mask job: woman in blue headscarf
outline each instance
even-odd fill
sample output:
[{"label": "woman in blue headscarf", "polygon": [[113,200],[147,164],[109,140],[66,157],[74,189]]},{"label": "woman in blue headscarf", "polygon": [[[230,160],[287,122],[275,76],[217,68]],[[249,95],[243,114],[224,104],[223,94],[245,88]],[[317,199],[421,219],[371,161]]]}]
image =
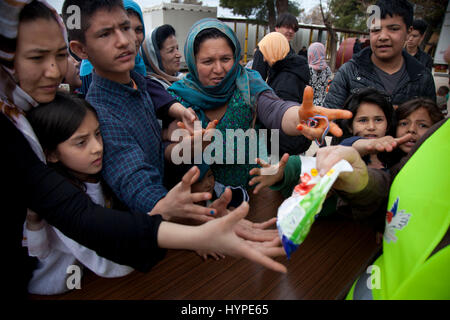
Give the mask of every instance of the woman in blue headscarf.
[{"label": "woman in blue headscarf", "polygon": [[[135,2],[131,0],[123,0],[124,7],[127,12],[129,18],[131,23],[131,29],[135,32],[136,36],[136,51],[135,64],[134,71],[146,77],[146,69],[145,64],[142,58],[139,53],[140,48],[144,40],[145,36],[145,28],[144,24],[143,15],[140,6]],[[86,95],[92,80],[92,73],[93,67],[89,60],[82,60],[80,68],[80,77],[82,81],[82,86],[79,90],[81,94]]]},{"label": "woman in blue headscarf", "polygon": [[[215,119],[220,120],[216,128],[222,133],[223,141],[223,163],[228,162],[231,152],[235,163],[244,155],[245,164],[218,164],[217,157],[215,163],[210,165],[216,180],[225,185],[238,186],[247,186],[250,179],[249,170],[257,165],[249,158],[249,144],[246,140],[245,150],[240,150],[235,137],[229,138],[235,141],[227,141],[226,129],[238,130],[257,129],[263,125],[267,128],[274,129],[280,129],[288,135],[297,136],[305,132],[309,133],[311,128],[304,127],[303,131],[298,131],[300,105],[294,102],[286,102],[277,97],[273,91],[262,79],[258,72],[242,67],[239,63],[241,52],[240,44],[234,32],[224,23],[216,19],[207,18],[199,21],[191,27],[186,40],[184,51],[189,73],[182,79],[174,84],[168,89],[178,101],[186,107],[194,109],[204,129],[209,122]],[[252,139],[258,146],[259,155],[264,157],[266,151],[264,146],[257,142],[260,139]],[[325,110],[322,115],[328,115]]]}]

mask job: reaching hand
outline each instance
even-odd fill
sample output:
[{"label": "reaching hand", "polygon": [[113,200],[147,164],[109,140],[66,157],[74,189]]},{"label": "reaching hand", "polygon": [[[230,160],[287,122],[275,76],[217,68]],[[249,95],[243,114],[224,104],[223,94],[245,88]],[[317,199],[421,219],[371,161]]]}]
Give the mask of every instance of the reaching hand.
[{"label": "reaching hand", "polygon": [[215,210],[216,212],[215,217],[220,217],[224,216],[228,214],[228,211],[227,207],[232,198],[232,193],[230,189],[228,188],[227,187],[220,197],[213,202],[210,206],[210,208]]},{"label": "reaching hand", "polygon": [[203,206],[195,204],[196,203],[210,199],[212,195],[208,192],[198,193],[191,193],[191,185],[196,182],[200,174],[198,167],[192,167],[183,177],[181,182],[171,189],[164,198],[159,201],[153,209],[150,214],[161,214],[165,220],[169,221],[178,218],[192,219],[198,221],[205,222],[214,219],[211,215],[215,214],[216,210],[212,208],[207,208]]},{"label": "reaching hand", "polygon": [[225,256],[219,253],[206,251],[200,250],[196,250],[196,253],[206,261],[208,258],[208,256],[210,256],[214,259],[217,260],[224,259],[225,257]]},{"label": "reaching hand", "polygon": [[271,186],[282,180],[284,176],[284,169],[287,163],[289,158],[289,154],[285,153],[281,159],[279,163],[272,165],[266,163],[257,157],[256,162],[263,168],[254,168],[249,171],[250,175],[257,175],[250,180],[249,185],[251,186],[258,183],[253,191],[254,195],[258,193],[260,189]]},{"label": "reaching hand", "polygon": [[[274,240],[275,238],[279,238],[278,233],[276,229],[267,229],[267,228],[276,224],[276,218],[273,218],[261,223],[254,223],[246,219],[239,221],[235,228],[235,231],[238,236],[246,240],[257,241],[261,242]],[[220,198],[216,200],[211,204],[210,208],[215,209],[217,213],[214,217],[221,217],[227,215],[230,211],[226,208],[231,200],[232,194],[231,189],[227,188]]]},{"label": "reaching hand", "polygon": [[361,191],[367,186],[368,180],[368,174],[367,167],[357,150],[353,147],[337,146],[320,148],[317,152],[316,159],[316,166],[320,176],[324,176],[336,163],[343,159],[348,161],[353,168],[353,172],[342,172],[338,177],[333,186],[333,188],[350,193],[355,193]]},{"label": "reaching hand", "polygon": [[191,143],[191,150],[195,150],[194,147],[194,143],[197,139],[202,142],[202,151],[204,151],[207,146],[211,143],[211,139],[214,134],[214,131],[219,121],[214,119],[213,121],[209,122],[206,128],[207,129],[195,130],[193,126],[192,131],[189,131],[184,123],[179,121],[177,124],[178,128],[188,130],[190,135],[183,136],[183,143]]},{"label": "reaching hand", "polygon": [[380,138],[374,139],[360,139],[353,143],[352,147],[356,149],[360,154],[362,156],[369,154],[373,154],[381,152],[392,152],[395,148],[404,143],[408,141],[412,138],[412,134],[407,134],[399,138],[394,138],[391,136],[385,136]]},{"label": "reaching hand", "polygon": [[287,272],[287,268],[269,257],[285,255],[284,250],[278,237],[270,241],[256,242],[247,240],[247,241],[236,235],[235,229],[237,224],[248,214],[249,206],[247,202],[243,202],[239,207],[234,210],[229,212],[226,216],[216,219],[200,226],[204,230],[203,238],[206,241],[203,241],[204,250],[210,250],[214,252],[219,252],[224,255],[228,255],[238,257],[243,257],[260,264],[272,270],[283,273]]},{"label": "reaching hand", "polygon": [[236,225],[234,230],[237,236],[238,236],[245,240],[255,241],[257,242],[274,241],[279,240],[279,235],[277,229],[266,229],[269,227],[276,225],[277,218],[274,217],[266,221],[259,223],[254,223],[246,219],[243,219]]},{"label": "reaching hand", "polygon": [[181,122],[186,130],[188,130],[191,135],[194,133],[194,124],[195,120],[198,120],[197,116],[195,112],[192,108],[185,108],[185,109],[183,112]]},{"label": "reaching hand", "polygon": [[352,114],[350,111],[339,109],[330,109],[319,106],[314,106],[313,103],[314,92],[312,86],[308,86],[304,89],[303,102],[299,110],[299,117],[300,123],[297,127],[298,130],[302,131],[302,134],[311,140],[321,138],[327,126],[325,119],[318,119],[318,125],[314,128],[307,126],[308,119],[318,115],[327,117],[329,121],[329,132],[339,138],[343,133],[339,126],[331,121],[337,119],[348,119],[352,118]]}]

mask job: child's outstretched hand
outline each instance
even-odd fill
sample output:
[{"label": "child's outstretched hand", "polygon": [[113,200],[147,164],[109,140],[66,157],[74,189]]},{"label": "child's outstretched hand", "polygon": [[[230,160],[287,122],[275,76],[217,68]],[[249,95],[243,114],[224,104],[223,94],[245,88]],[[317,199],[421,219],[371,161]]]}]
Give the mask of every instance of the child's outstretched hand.
[{"label": "child's outstretched hand", "polygon": [[392,152],[395,148],[404,143],[409,141],[412,137],[412,134],[407,134],[398,138],[394,138],[391,136],[385,136],[380,138],[372,139],[360,139],[353,143],[352,147],[358,151],[361,156],[364,156],[368,154],[372,154],[382,152]]},{"label": "child's outstretched hand", "polygon": [[187,129],[191,134],[194,132],[194,122],[199,119],[198,118],[195,112],[192,108],[185,108],[185,109],[182,114],[181,121],[181,122],[186,130]]},{"label": "child's outstretched hand", "polygon": [[201,243],[205,246],[204,250],[209,250],[236,257],[242,257],[263,265],[265,267],[278,272],[287,273],[287,268],[269,257],[285,255],[284,249],[282,247],[279,238],[268,241],[256,241],[244,240],[235,233],[236,225],[244,219],[248,212],[249,206],[247,202],[243,202],[239,207],[234,210],[229,212],[226,216],[208,222],[200,226],[205,240]]},{"label": "child's outstretched hand", "polygon": [[[202,142],[202,151],[211,143],[211,139],[213,135],[217,125],[219,121],[218,120],[214,120],[210,122],[209,122],[206,128],[205,129],[197,130],[192,129],[192,131],[189,130],[183,122],[179,121],[177,125],[179,129],[185,129],[189,131],[190,136],[187,137],[188,138],[191,144],[191,150],[194,150],[194,140],[195,142],[197,138],[198,139]],[[183,139],[187,138],[186,136],[185,135]]]},{"label": "child's outstretched hand", "polygon": [[303,102],[299,110],[299,117],[300,123],[297,127],[298,130],[302,131],[302,134],[311,140],[320,139],[326,129],[327,125],[325,119],[317,119],[318,125],[314,128],[307,126],[308,119],[318,115],[327,117],[329,121],[329,132],[339,138],[343,133],[339,126],[331,121],[337,119],[349,119],[352,117],[352,113],[348,110],[336,109],[331,109],[313,105],[314,90],[310,85],[305,87],[303,97]]},{"label": "child's outstretched hand", "polygon": [[254,168],[249,171],[250,175],[257,175],[249,181],[249,185],[251,186],[258,183],[253,191],[254,195],[258,193],[260,189],[271,186],[282,180],[284,176],[284,169],[286,165],[289,158],[289,154],[285,153],[281,158],[279,163],[272,165],[266,163],[257,157],[256,162],[263,168]]},{"label": "child's outstretched hand", "polygon": [[150,215],[157,214],[161,214],[165,220],[170,221],[177,218],[188,219],[192,219],[196,221],[205,222],[214,219],[212,215],[216,214],[216,210],[212,208],[207,208],[203,206],[195,204],[195,203],[208,200],[213,196],[208,192],[196,193],[191,193],[191,185],[196,182],[200,174],[200,171],[195,165],[183,176],[182,181],[172,188],[155,206],[150,213]]},{"label": "child's outstretched hand", "polygon": [[224,259],[225,257],[225,256],[219,253],[206,251],[200,250],[196,250],[196,253],[206,261],[208,258],[208,256],[210,256],[214,259],[217,260]]},{"label": "child's outstretched hand", "polygon": [[[240,237],[245,240],[255,241],[260,242],[275,241],[280,238],[276,229],[267,229],[276,224],[276,218],[273,218],[266,221],[259,223],[254,223],[246,219],[243,219],[236,224],[235,229],[235,233]],[[217,199],[212,203],[210,207],[216,210],[217,214],[215,214],[215,217],[221,217],[227,215],[229,211],[227,207],[232,197],[232,193],[230,189],[226,188],[225,192]]]}]

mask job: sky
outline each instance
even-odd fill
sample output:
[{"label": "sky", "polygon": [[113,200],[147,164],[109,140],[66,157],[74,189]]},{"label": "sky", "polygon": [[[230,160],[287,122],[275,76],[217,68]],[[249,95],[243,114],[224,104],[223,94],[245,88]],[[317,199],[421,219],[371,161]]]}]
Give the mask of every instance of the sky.
[{"label": "sky", "polygon": [[[320,0],[294,0],[295,2],[300,3],[300,7],[305,9],[305,12],[307,12],[315,6],[319,4]],[[148,7],[160,4],[164,2],[169,3],[171,0],[162,1],[164,0],[134,0],[142,7],[140,8]],[[234,17],[230,9],[220,8],[219,6],[218,11],[218,17]],[[62,0],[46,0],[60,12],[62,5],[64,1]],[[218,0],[202,0],[204,6],[218,6],[220,1]]]}]

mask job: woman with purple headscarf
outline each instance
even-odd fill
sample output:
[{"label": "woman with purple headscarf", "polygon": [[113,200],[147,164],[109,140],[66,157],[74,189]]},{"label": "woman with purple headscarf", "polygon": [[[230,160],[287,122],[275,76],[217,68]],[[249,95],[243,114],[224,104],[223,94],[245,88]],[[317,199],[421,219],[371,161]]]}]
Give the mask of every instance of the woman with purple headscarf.
[{"label": "woman with purple headscarf", "polygon": [[310,84],[314,90],[314,99],[313,101],[314,105],[322,106],[327,92],[328,81],[331,75],[331,70],[325,60],[326,52],[325,48],[323,44],[319,42],[315,42],[310,45],[308,49],[308,61],[310,72]]}]

